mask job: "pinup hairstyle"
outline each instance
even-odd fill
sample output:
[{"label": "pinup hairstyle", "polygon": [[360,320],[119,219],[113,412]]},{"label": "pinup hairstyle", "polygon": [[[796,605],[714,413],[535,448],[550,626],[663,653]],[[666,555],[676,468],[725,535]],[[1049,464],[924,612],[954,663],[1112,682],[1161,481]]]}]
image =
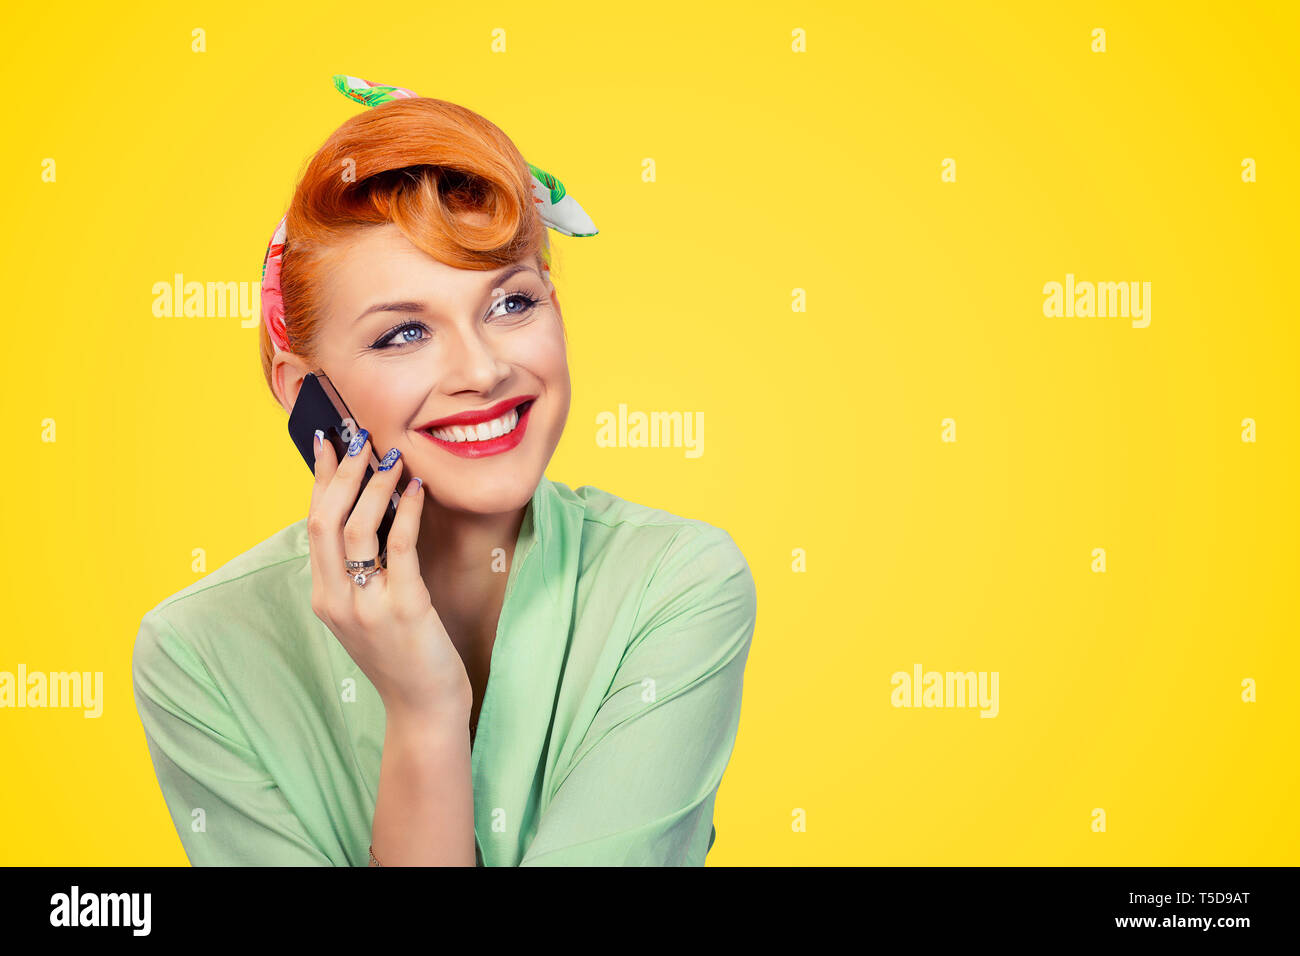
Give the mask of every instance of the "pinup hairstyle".
[{"label": "pinup hairstyle", "polygon": [[[333,133],[310,160],[296,188],[287,214],[285,246],[280,277],[286,334],[295,354],[311,359],[321,313],[322,284],[328,250],[364,225],[393,222],[416,247],[444,263],[459,269],[490,270],[530,256],[549,269],[551,258],[547,229],[534,205],[530,167],[507,135],[486,118],[457,104],[430,97],[387,102],[350,118]],[[264,322],[259,324],[261,364],[269,386],[274,349]],[[461,217],[477,211],[490,217],[486,225],[474,225]]]}]

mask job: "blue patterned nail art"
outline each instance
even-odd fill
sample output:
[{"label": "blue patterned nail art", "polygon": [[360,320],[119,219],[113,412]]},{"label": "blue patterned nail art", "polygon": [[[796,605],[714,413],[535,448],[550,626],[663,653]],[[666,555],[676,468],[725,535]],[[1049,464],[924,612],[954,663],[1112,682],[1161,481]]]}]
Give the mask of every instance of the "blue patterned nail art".
[{"label": "blue patterned nail art", "polygon": [[358,431],[349,446],[348,451],[348,456],[353,456],[357,455],[365,444],[368,437],[368,431],[363,428]]},{"label": "blue patterned nail art", "polygon": [[386,471],[392,468],[400,457],[400,452],[397,447],[392,447],[381,461],[378,471]]}]

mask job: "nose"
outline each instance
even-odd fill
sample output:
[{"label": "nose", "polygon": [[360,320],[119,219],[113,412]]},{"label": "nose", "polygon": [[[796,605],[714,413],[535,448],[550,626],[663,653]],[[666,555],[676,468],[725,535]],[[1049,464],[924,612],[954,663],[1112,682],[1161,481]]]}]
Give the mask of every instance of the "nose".
[{"label": "nose", "polygon": [[468,328],[458,325],[447,329],[446,346],[441,352],[439,378],[445,392],[470,391],[491,392],[510,372],[510,367],[497,353],[491,343],[477,325]]}]

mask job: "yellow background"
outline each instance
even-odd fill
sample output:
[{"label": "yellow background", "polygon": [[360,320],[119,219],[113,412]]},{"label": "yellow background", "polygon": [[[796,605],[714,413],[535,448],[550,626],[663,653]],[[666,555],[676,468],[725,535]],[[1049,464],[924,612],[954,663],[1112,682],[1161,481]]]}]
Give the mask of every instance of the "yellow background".
[{"label": "yellow background", "polygon": [[[725,527],[750,559],[760,598],[737,747],[718,796],[711,864],[1299,864],[1297,677],[1296,4],[1240,3],[815,4],[267,3],[84,5],[53,2],[5,7],[4,281],[8,307],[3,385],[11,456],[5,481],[2,669],[104,671],[105,712],[0,710],[0,864],[185,864],[153,774],[131,694],[130,653],[142,613],[193,580],[191,549],[204,547],[209,571],[306,514],[310,480],[260,374],[255,332],[234,319],[153,318],[151,286],[161,280],[258,281],[265,245],[308,156],[357,107],[330,87],[338,71],[462,103],[502,126],[529,160],[558,175],[597,222],[597,239],[554,239],[574,384],[572,415],[547,475]],[[891,674],[923,668],[1000,672],[1000,715],[890,707]],[[595,416],[619,407],[704,412],[704,451],[596,447]],[[1152,322],[1043,317],[1043,284],[1077,279],[1152,282]],[[1242,158],[1258,161],[1258,183],[1241,182]],[[1242,678],[1257,680],[1258,703],[1241,702]],[[1108,572],[1091,572],[1092,548],[1106,548]],[[791,572],[792,549],[807,549],[807,573]],[[956,159],[957,183],[940,182],[943,158]],[[1245,417],[1258,422],[1258,443],[1241,442]],[[959,440],[941,443],[941,420],[952,417]],[[192,28],[206,30],[206,53],[191,52]],[[44,158],[57,160],[57,182],[40,181]],[[807,31],[807,53],[791,52],[793,29]],[[1107,52],[1090,51],[1095,27],[1106,29]],[[807,312],[791,311],[794,288],[807,290]],[[506,53],[490,52],[496,27],[506,29]],[[1107,811],[1107,832],[1090,829],[1095,807]],[[40,440],[44,418],[57,421],[56,442]],[[795,807],[807,811],[807,832],[791,830]],[[657,182],[642,182],[644,158],[656,160]]]}]

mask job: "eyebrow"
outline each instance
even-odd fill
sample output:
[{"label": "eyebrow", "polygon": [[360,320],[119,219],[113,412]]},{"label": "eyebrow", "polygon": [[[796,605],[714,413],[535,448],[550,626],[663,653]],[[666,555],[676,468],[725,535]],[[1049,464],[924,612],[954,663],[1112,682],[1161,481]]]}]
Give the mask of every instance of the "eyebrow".
[{"label": "eyebrow", "polygon": [[[408,300],[383,303],[373,305],[364,311],[354,320],[354,324],[369,314],[377,312],[417,313],[426,311],[428,304],[418,301]],[[540,274],[531,267],[523,265],[516,265],[491,278],[488,286],[495,287],[520,272],[527,271],[532,272],[540,278]]]}]

